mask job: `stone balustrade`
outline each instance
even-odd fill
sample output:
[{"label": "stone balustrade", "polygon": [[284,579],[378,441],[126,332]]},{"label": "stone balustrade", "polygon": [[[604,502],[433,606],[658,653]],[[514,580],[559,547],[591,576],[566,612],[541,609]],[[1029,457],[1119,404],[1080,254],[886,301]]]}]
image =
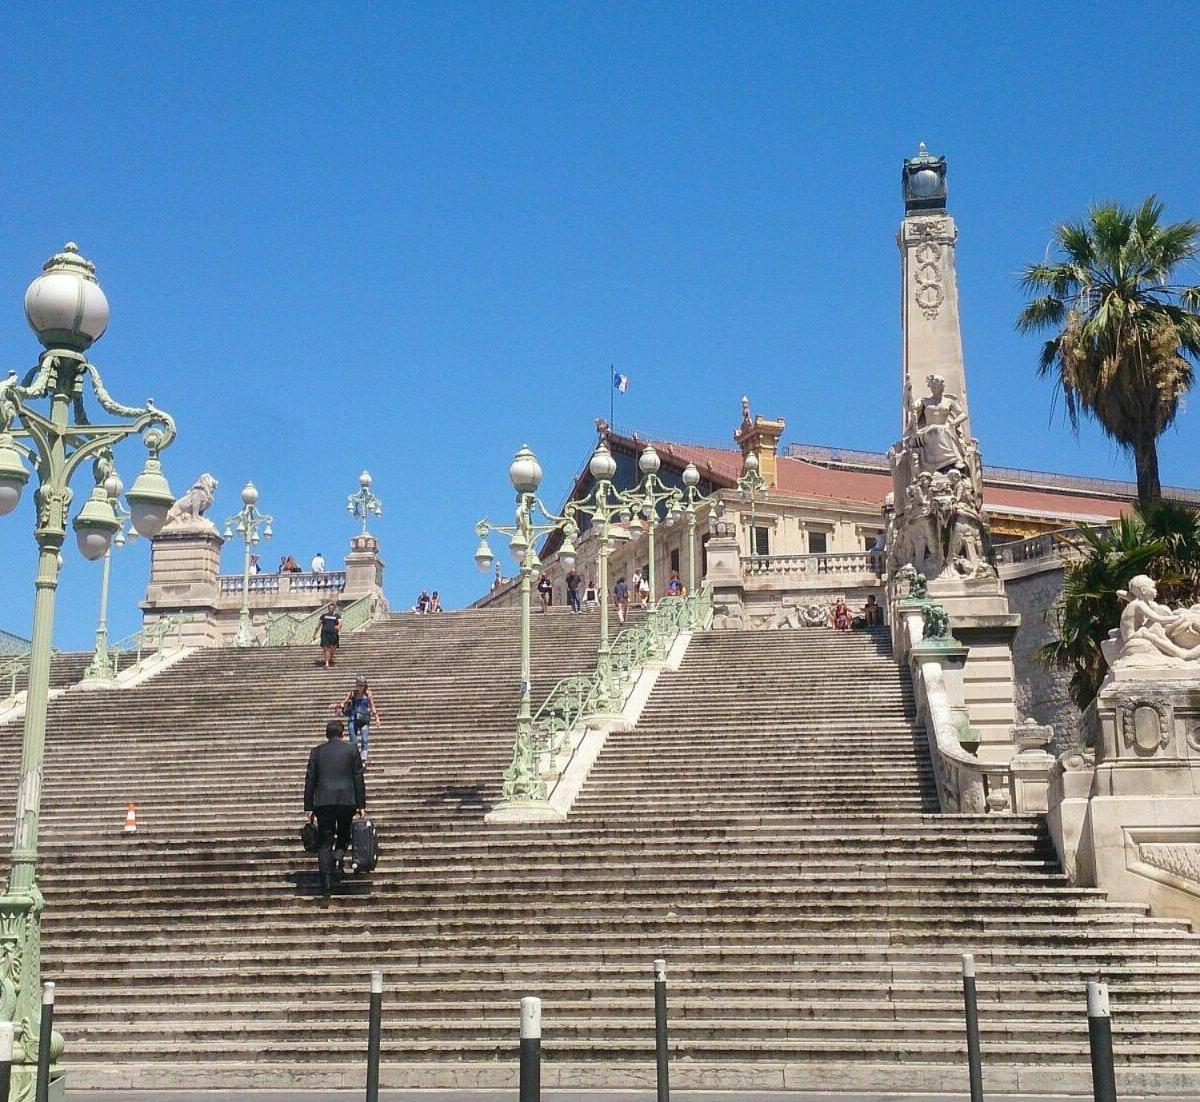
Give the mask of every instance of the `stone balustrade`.
[{"label": "stone balustrade", "polygon": [[851,575],[876,574],[868,551],[789,555],[754,555],[741,557],[742,568],[747,577],[760,577],[765,575],[785,577],[792,576]]},{"label": "stone balustrade", "polygon": [[[328,571],[319,573],[301,573],[251,574],[247,580],[250,594],[273,594],[284,596],[293,593],[312,593],[317,592],[342,593],[346,586],[346,571]],[[219,579],[221,596],[241,596],[244,576],[237,575],[221,575]]]}]

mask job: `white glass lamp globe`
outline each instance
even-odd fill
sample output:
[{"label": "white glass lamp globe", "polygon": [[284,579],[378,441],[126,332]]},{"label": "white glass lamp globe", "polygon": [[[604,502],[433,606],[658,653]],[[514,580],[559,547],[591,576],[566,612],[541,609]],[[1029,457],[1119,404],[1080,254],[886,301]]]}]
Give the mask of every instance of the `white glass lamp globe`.
[{"label": "white glass lamp globe", "polygon": [[19,502],[24,487],[30,476],[21,459],[21,454],[16,448],[8,434],[0,434],[0,516],[12,512]]},{"label": "white glass lamp globe", "polygon": [[645,474],[655,473],[661,468],[661,461],[658,454],[652,445],[647,445],[639,458],[639,469]]},{"label": "white glass lamp globe", "polygon": [[744,463],[744,469],[748,472],[754,472],[758,470],[759,466],[759,461],[757,455],[752,452],[746,455]]},{"label": "white glass lamp globe", "polygon": [[911,194],[917,198],[929,198],[936,194],[940,184],[940,176],[938,172],[929,168],[922,168],[909,175],[909,186]]},{"label": "white glass lamp globe", "polygon": [[589,463],[589,471],[596,480],[611,480],[617,469],[617,464],[605,444],[601,443],[597,448]]},{"label": "white glass lamp globe", "polygon": [[63,251],[50,258],[43,267],[43,273],[33,280],[25,293],[24,306],[28,323],[46,348],[62,347],[82,352],[103,334],[109,321],[109,303],[96,278],[94,264],[81,256],[74,242],[68,242]]},{"label": "white glass lamp globe", "polygon": [[367,470],[364,469],[360,474],[359,479],[359,483],[364,489],[369,487],[372,483],[372,477]]},{"label": "white glass lamp globe", "polygon": [[489,547],[486,541],[482,539],[475,553],[474,558],[477,566],[481,573],[486,573],[491,569],[494,559]]},{"label": "white glass lamp globe", "polygon": [[120,527],[106,491],[103,487],[96,487],[73,522],[80,553],[88,560],[97,560],[106,554],[113,536]]},{"label": "white glass lamp globe", "polygon": [[535,493],[544,475],[542,469],[536,457],[526,443],[516,454],[509,470],[510,481],[517,493]]},{"label": "white glass lamp globe", "polygon": [[252,506],[256,504],[259,499],[259,493],[252,482],[248,482],[241,492],[241,499],[245,505]]},{"label": "white glass lamp globe", "polygon": [[693,462],[689,462],[682,473],[682,479],[685,485],[691,487],[698,486],[700,479],[700,472]]},{"label": "white glass lamp globe", "polygon": [[131,523],[138,534],[147,538],[156,537],[165,525],[168,513],[175,500],[163,472],[160,460],[148,458],[144,468],[126,495],[131,513]]},{"label": "white glass lamp globe", "polygon": [[529,548],[527,540],[519,533],[511,539],[509,548],[513,558],[518,564],[522,562]]},{"label": "white glass lamp globe", "polygon": [[104,489],[110,499],[119,499],[124,492],[124,485],[118,474],[113,473],[104,482]]}]

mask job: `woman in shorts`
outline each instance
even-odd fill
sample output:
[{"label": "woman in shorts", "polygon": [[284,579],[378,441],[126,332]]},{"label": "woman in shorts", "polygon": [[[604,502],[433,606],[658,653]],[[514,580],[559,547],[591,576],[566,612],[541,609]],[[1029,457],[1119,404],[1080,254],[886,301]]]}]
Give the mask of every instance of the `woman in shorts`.
[{"label": "woman in shorts", "polygon": [[325,669],[331,668],[335,663],[334,655],[340,644],[340,617],[336,600],[331,600],[320,618],[320,644],[322,651]]}]

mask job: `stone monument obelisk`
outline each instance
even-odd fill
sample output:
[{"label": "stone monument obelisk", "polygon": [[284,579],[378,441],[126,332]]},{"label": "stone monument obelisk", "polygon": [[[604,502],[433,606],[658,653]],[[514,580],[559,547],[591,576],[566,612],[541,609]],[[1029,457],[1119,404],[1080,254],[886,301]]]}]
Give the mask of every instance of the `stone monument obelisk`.
[{"label": "stone monument obelisk", "polygon": [[1013,694],[1012,639],[1020,620],[1012,613],[995,565],[983,498],[982,465],[977,441],[972,437],[960,327],[955,265],[957,226],[946,208],[946,159],[929,155],[922,142],[918,155],[903,162],[902,179],[905,213],[897,239],[902,259],[902,325],[903,331],[902,436],[889,452],[893,476],[893,514],[890,522],[889,567],[892,599],[904,598],[902,577],[918,573],[927,578],[929,599],[946,608],[955,637],[968,647],[964,684],[970,724],[979,734],[979,757],[1004,762],[1016,751],[1012,731],[1016,718]]}]

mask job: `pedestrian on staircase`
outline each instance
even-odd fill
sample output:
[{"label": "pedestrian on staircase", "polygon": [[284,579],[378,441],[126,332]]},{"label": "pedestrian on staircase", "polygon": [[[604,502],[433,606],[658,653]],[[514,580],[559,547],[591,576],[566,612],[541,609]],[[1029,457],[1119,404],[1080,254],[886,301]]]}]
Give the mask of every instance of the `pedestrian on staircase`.
[{"label": "pedestrian on staircase", "polygon": [[552,604],[552,584],[548,576],[544,572],[539,579],[536,587],[541,603],[541,610],[543,613],[548,611]]},{"label": "pedestrian on staircase", "polygon": [[354,687],[347,695],[332,706],[333,714],[344,716],[348,724],[350,744],[357,748],[362,759],[364,770],[368,768],[370,737],[370,724],[379,722],[379,716],[370,692],[366,676],[360,674],[356,678]]},{"label": "pedestrian on staircase", "polygon": [[595,578],[589,576],[587,584],[585,588],[583,602],[585,607],[590,608],[594,608],[598,607],[597,589]]},{"label": "pedestrian on staircase", "polygon": [[579,591],[582,582],[582,578],[575,569],[571,569],[565,577],[568,605],[573,615],[582,612]]},{"label": "pedestrian on staircase", "polygon": [[322,650],[324,665],[326,669],[330,668],[335,664],[334,655],[340,644],[340,624],[341,620],[336,599],[332,599],[320,618],[320,645]]},{"label": "pedestrian on staircase", "polygon": [[304,793],[304,807],[310,822],[314,822],[318,832],[318,863],[321,892],[326,898],[332,894],[335,870],[351,844],[351,828],[356,813],[365,813],[366,799],[362,760],[357,749],[344,739],[344,725],[340,719],[326,722],[326,742],[311,749],[307,765]]},{"label": "pedestrian on staircase", "polygon": [[629,599],[629,587],[624,576],[620,576],[613,590],[613,597],[619,624],[625,624],[628,615]]}]

